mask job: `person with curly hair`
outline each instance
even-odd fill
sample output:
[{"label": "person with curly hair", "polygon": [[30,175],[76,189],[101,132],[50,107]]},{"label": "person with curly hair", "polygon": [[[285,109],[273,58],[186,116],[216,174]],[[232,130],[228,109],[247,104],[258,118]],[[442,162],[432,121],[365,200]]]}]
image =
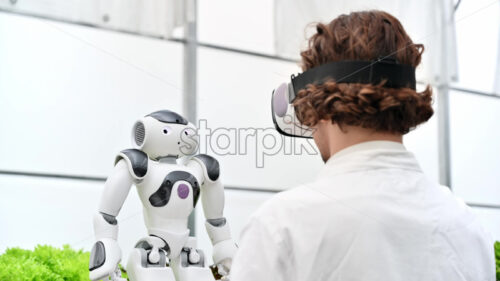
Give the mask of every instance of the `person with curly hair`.
[{"label": "person with curly hair", "polygon": [[[330,80],[309,84],[298,92],[292,102],[300,123],[312,129],[312,135],[325,163],[316,180],[277,194],[253,214],[241,235],[238,251],[232,265],[231,281],[271,280],[276,281],[312,280],[345,281],[413,281],[422,280],[445,281],[495,281],[495,265],[492,240],[468,206],[454,196],[449,189],[430,180],[424,175],[415,157],[403,144],[403,135],[430,119],[433,114],[432,103],[432,89],[428,85],[421,93],[410,87],[389,87],[390,81],[385,80],[375,83],[347,83]],[[334,62],[351,61],[376,61],[382,58],[389,58],[402,65],[418,67],[424,49],[423,45],[413,43],[398,19],[383,11],[362,11],[339,16],[327,24],[319,23],[316,27],[317,32],[310,37],[307,49],[301,52],[303,71]]]}]

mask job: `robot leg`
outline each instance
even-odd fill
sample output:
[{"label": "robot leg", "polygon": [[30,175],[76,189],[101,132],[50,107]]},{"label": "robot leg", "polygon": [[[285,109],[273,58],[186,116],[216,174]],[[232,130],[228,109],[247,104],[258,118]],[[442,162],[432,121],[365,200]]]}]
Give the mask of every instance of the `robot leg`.
[{"label": "robot leg", "polygon": [[165,281],[176,281],[172,268],[166,265],[167,262],[168,246],[161,238],[150,236],[140,240],[136,245],[129,257],[127,265],[127,272],[128,276],[131,281],[154,281],[158,280]]},{"label": "robot leg", "polygon": [[171,265],[174,270],[179,281],[214,281],[215,279],[211,269],[206,266],[205,256],[202,250],[196,248],[196,240],[194,237],[190,237],[186,245],[182,250],[180,254],[177,258],[171,260]]}]

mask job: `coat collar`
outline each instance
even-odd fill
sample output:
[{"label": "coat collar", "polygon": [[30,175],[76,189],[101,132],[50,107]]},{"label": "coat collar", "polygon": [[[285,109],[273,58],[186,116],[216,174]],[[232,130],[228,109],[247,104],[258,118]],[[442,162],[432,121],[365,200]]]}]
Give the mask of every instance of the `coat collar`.
[{"label": "coat collar", "polygon": [[390,168],[416,171],[421,173],[422,171],[416,160],[414,154],[405,149],[404,145],[398,142],[386,141],[369,141],[350,146],[334,154],[326,163],[324,167],[320,172],[319,176],[320,178],[334,174],[341,174],[359,171]]}]

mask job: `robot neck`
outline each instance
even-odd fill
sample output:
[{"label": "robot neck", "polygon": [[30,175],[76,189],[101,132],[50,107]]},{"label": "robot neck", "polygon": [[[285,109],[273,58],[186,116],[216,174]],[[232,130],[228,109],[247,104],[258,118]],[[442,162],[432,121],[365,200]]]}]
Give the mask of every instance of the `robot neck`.
[{"label": "robot neck", "polygon": [[160,157],[156,159],[161,163],[176,164],[177,162],[177,157],[175,156],[163,156],[165,157]]}]

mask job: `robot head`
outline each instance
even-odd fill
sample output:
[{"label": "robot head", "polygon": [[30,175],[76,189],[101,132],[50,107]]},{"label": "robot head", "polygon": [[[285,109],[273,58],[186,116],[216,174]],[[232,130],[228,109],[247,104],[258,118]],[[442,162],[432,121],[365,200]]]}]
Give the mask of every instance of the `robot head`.
[{"label": "robot head", "polygon": [[168,156],[179,157],[194,154],[198,147],[198,138],[195,127],[179,114],[168,110],[160,110],[147,115],[136,122],[133,127],[132,134],[132,142],[135,147],[145,152],[151,159],[157,159]]}]

